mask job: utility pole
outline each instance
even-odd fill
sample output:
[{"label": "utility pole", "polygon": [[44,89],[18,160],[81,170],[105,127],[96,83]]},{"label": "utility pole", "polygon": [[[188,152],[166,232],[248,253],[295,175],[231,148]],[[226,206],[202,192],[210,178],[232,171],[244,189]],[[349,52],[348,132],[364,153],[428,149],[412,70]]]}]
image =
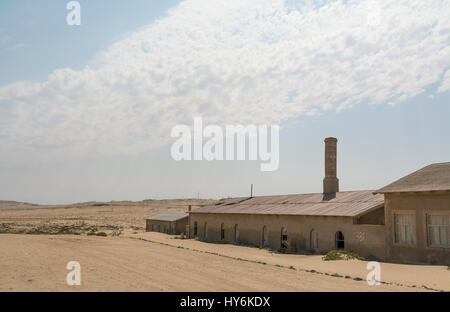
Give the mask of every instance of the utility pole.
[{"label": "utility pole", "polygon": [[253,184],[251,184],[251,196],[250,196],[252,199],[253,195]]}]

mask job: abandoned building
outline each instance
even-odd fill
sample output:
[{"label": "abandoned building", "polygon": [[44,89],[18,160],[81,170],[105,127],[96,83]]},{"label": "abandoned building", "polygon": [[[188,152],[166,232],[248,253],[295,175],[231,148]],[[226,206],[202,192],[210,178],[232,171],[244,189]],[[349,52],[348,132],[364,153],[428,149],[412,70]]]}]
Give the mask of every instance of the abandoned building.
[{"label": "abandoned building", "polygon": [[188,224],[188,220],[189,214],[183,211],[166,211],[146,218],[146,231],[148,232],[152,231],[165,233],[170,234],[180,234],[185,232],[186,227]]},{"label": "abandoned building", "polygon": [[391,184],[376,191],[375,194],[384,194],[385,204],[385,219],[386,259],[398,260],[404,262],[419,262],[435,264],[450,264],[450,232],[449,228],[450,220],[450,163],[439,163],[430,165],[396,181]]},{"label": "abandoned building", "polygon": [[450,234],[449,230],[450,202],[450,163],[431,165],[376,191],[353,191],[339,192],[339,181],[336,174],[337,138],[326,138],[325,143],[325,177],[323,181],[323,193],[233,198],[224,199],[213,205],[205,206],[191,211],[189,219],[189,235],[205,241],[221,241],[276,249],[284,248],[292,252],[299,252],[303,251],[323,253],[334,249],[343,249],[355,252],[366,258],[402,262],[420,262],[440,264],[450,264]]}]

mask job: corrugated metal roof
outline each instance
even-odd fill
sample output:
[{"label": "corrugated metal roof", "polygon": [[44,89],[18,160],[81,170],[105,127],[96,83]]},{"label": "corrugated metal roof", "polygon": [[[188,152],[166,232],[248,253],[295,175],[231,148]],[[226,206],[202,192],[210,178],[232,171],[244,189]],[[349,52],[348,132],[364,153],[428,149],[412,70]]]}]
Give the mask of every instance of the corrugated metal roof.
[{"label": "corrugated metal roof", "polygon": [[147,220],[162,221],[177,221],[186,217],[188,217],[188,213],[187,213],[183,211],[165,211],[167,212],[160,213],[146,218]]},{"label": "corrugated metal roof", "polygon": [[429,165],[402,178],[374,192],[378,193],[407,192],[441,191],[446,191],[450,190],[450,162],[445,163],[440,163]]},{"label": "corrugated metal roof", "polygon": [[230,214],[261,214],[284,215],[334,216],[346,216],[353,217],[362,215],[372,210],[382,206],[384,203],[384,195],[374,195],[372,191],[351,191],[349,192],[339,192],[334,195],[318,193],[310,194],[283,195],[275,196],[264,196],[248,198],[223,199],[214,205],[206,206],[191,211],[191,213],[207,213]]}]

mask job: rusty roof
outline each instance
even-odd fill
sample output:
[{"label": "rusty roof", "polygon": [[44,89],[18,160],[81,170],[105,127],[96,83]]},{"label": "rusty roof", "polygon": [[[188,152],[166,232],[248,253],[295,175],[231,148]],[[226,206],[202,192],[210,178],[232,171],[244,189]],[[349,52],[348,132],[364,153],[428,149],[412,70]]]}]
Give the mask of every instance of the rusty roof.
[{"label": "rusty roof", "polygon": [[450,162],[445,163],[440,163],[432,164],[410,174],[380,189],[374,192],[379,194],[398,192],[415,192],[438,191],[446,191],[450,190]]},{"label": "rusty roof", "polygon": [[261,196],[249,198],[231,198],[223,199],[214,205],[205,206],[191,211],[191,213],[206,213],[229,214],[255,214],[278,215],[294,215],[317,216],[343,216],[354,217],[362,215],[383,206],[384,202],[384,195],[374,195],[372,191],[350,191],[348,192],[340,192],[333,194],[324,194],[320,193],[287,195],[269,196]]}]

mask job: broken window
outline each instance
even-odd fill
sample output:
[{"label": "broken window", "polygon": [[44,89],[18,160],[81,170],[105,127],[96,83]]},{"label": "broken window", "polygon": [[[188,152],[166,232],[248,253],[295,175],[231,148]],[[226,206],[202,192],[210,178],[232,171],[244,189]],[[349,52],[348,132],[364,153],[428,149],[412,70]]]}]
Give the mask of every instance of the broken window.
[{"label": "broken window", "polygon": [[224,223],[222,223],[221,226],[221,240],[224,240],[225,238],[225,234]]},{"label": "broken window", "polygon": [[195,220],[194,225],[194,236],[197,236],[198,226],[197,228],[197,223]]},{"label": "broken window", "polygon": [[288,239],[287,230],[286,228],[282,228],[281,233],[281,248],[286,248],[287,250],[288,246]]},{"label": "broken window", "polygon": [[345,248],[344,237],[343,233],[341,231],[337,231],[335,235],[336,249],[343,249]]}]

